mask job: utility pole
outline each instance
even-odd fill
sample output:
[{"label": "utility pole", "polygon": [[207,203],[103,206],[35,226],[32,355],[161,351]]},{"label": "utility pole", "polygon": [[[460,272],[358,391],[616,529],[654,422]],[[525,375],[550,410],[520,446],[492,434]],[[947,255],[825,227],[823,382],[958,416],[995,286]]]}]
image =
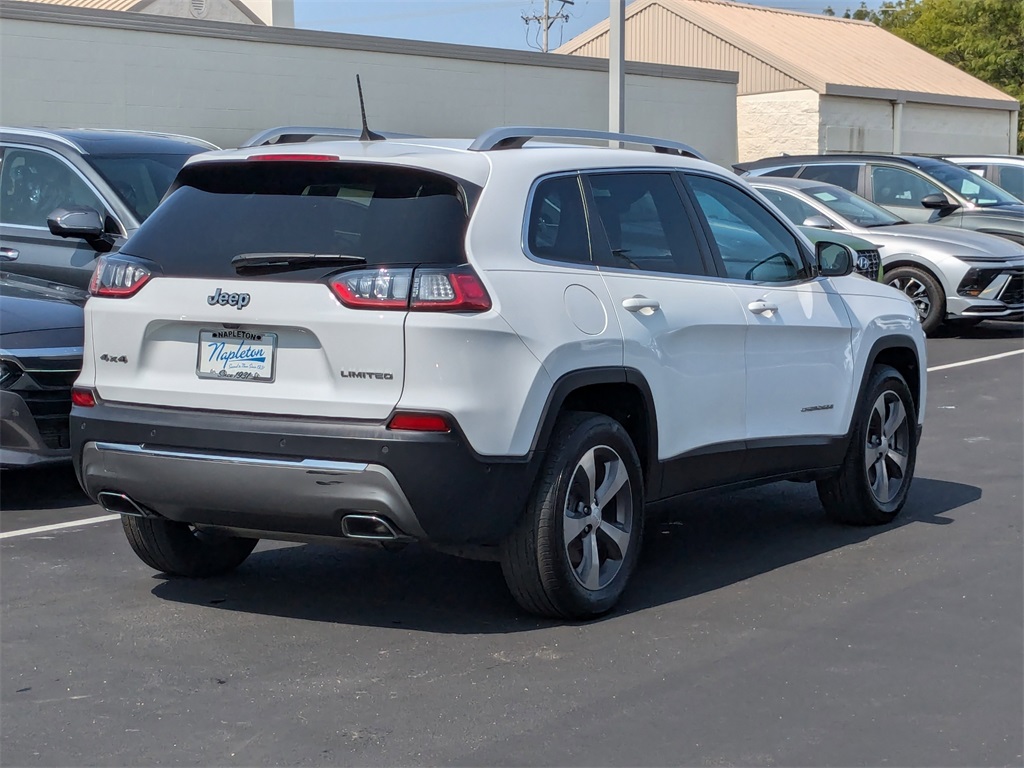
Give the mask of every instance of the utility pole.
[{"label": "utility pole", "polygon": [[[624,133],[625,113],[625,7],[624,0],[610,0],[609,29],[609,132]],[[617,142],[611,142],[616,146],[622,146]]]},{"label": "utility pole", "polygon": [[569,14],[564,12],[566,6],[571,6],[575,4],[574,0],[561,0],[561,5],[558,10],[554,15],[550,14],[550,0],[544,0],[544,11],[542,15],[521,16],[529,31],[530,24],[534,22],[538,23],[540,27],[541,35],[542,40],[540,50],[546,54],[549,50],[549,32],[551,28],[556,21],[560,21],[567,22],[570,18]]}]

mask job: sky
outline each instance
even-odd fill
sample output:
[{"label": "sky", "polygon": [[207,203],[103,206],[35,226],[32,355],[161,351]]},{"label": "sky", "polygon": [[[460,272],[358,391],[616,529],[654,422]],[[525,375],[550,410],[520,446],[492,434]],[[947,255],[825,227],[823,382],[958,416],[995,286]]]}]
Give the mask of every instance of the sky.
[{"label": "sky", "polygon": [[[543,0],[294,0],[296,27],[337,32],[525,50],[539,46],[539,24],[532,23],[529,33],[521,17],[543,14]],[[564,11],[571,18],[566,22],[556,22],[550,32],[550,48],[554,48],[609,17],[610,0],[575,0],[574,5],[566,5]],[[859,1],[845,3],[841,0],[744,0],[752,4],[816,13],[831,5],[839,15],[849,6],[852,10],[860,5]],[[554,14],[562,4],[560,0],[550,0],[550,13]]]}]

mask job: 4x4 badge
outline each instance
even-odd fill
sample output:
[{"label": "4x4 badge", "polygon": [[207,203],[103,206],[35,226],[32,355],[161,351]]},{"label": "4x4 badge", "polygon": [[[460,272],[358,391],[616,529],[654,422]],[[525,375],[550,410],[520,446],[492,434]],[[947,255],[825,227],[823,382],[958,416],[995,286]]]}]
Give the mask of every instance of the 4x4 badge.
[{"label": "4x4 badge", "polygon": [[240,310],[249,305],[251,298],[249,293],[225,293],[218,287],[214,293],[206,298],[210,305],[232,306]]}]

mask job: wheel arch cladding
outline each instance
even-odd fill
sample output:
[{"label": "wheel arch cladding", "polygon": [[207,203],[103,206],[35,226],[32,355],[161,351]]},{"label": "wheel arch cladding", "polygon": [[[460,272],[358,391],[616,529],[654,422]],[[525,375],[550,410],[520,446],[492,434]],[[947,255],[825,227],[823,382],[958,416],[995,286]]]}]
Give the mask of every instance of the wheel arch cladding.
[{"label": "wheel arch cladding", "polygon": [[603,414],[617,421],[625,430],[634,444],[644,475],[645,486],[650,487],[657,468],[657,423],[653,396],[644,377],[637,370],[624,368],[601,368],[577,371],[565,375],[555,383],[546,405],[533,447],[542,451],[550,439],[558,418],[563,412],[590,412]]},{"label": "wheel arch cladding", "polygon": [[920,414],[921,404],[922,370],[911,340],[902,337],[879,339],[869,358],[869,363],[865,370],[861,390],[863,391],[872,368],[877,365],[886,365],[890,366],[899,372],[906,382],[914,401],[915,411]]}]

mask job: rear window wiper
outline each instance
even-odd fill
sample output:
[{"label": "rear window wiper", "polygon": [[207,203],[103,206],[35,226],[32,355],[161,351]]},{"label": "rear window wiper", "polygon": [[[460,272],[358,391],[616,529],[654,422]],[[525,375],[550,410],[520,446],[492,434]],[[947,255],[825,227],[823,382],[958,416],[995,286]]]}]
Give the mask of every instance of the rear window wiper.
[{"label": "rear window wiper", "polygon": [[294,266],[303,266],[338,263],[353,264],[366,264],[366,258],[356,255],[340,254],[294,253],[272,252],[239,253],[231,259],[231,263],[235,268]]}]

